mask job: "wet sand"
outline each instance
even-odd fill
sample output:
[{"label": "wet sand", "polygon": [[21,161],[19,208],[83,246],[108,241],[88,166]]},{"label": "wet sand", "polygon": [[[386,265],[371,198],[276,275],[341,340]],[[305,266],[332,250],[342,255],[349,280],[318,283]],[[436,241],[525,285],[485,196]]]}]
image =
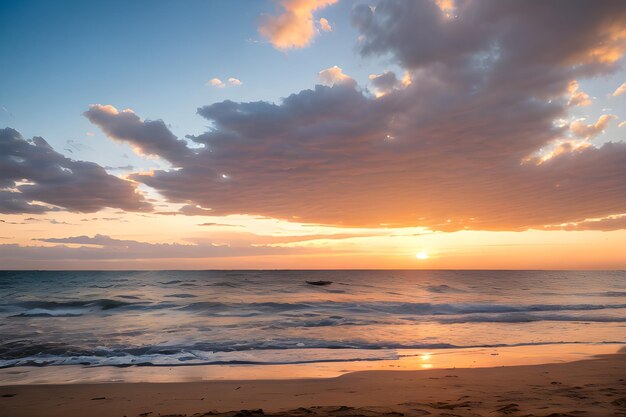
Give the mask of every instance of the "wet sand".
[{"label": "wet sand", "polygon": [[425,415],[440,416],[626,416],[626,354],[616,354],[570,363],[466,369],[446,369],[413,371],[374,371],[354,372],[335,378],[287,380],[214,381],[183,383],[122,383],[6,386],[0,387],[0,413],[3,417],[24,416],[94,417],[105,416],[150,417],[172,415],[198,416],[211,415],[254,417],[263,415],[282,416],[334,417],[421,416]]}]

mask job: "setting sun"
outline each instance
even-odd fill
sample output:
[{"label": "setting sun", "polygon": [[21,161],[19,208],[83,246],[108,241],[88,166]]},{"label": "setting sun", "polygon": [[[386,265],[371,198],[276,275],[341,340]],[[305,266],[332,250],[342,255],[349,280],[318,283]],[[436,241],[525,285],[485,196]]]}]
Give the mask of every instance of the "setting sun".
[{"label": "setting sun", "polygon": [[415,257],[420,260],[425,260],[429,258],[429,256],[427,252],[422,251],[417,253],[416,253]]}]

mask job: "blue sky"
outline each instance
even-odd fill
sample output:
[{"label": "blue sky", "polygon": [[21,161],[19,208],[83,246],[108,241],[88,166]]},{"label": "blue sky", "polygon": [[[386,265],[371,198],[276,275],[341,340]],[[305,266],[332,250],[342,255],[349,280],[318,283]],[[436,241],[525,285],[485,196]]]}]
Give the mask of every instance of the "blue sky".
[{"label": "blue sky", "polygon": [[[7,110],[0,113],[0,124],[16,128],[26,137],[43,136],[57,149],[67,148],[66,141],[71,140],[87,145],[80,150],[73,148],[73,155],[107,165],[127,165],[118,158],[125,153],[134,165],[142,165],[144,161],[110,142],[81,115],[91,103],[112,104],[119,108],[132,108],[146,119],[163,119],[176,135],[198,134],[205,131],[206,121],[194,113],[198,107],[227,99],[237,101],[276,100],[316,84],[318,71],[336,65],[358,80],[367,81],[367,75],[394,66],[384,60],[359,58],[355,47],[358,34],[350,23],[350,13],[353,3],[348,1],[331,6],[320,12],[333,24],[333,32],[318,36],[309,48],[279,51],[257,33],[260,15],[277,11],[276,3],[269,1],[131,1],[86,2],[82,1],[4,1],[0,2],[0,48],[10,65],[3,65],[0,80],[0,104]],[[204,85],[214,76],[224,80],[233,76],[243,81],[243,86],[219,89]],[[96,137],[86,137],[85,132],[96,132]]]}]

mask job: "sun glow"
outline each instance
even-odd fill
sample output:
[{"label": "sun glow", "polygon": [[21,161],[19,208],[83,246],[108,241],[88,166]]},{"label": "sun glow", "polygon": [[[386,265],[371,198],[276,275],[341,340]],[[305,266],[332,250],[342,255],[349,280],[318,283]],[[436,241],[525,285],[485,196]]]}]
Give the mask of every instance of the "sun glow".
[{"label": "sun glow", "polygon": [[425,260],[429,258],[429,256],[427,252],[421,251],[417,253],[416,253],[415,257],[420,260]]}]

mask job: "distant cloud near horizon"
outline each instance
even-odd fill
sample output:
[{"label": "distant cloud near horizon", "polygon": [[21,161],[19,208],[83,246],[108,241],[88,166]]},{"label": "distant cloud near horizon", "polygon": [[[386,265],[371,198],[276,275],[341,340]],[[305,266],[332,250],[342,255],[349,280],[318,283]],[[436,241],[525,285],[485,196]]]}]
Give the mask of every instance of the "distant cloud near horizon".
[{"label": "distant cloud near horizon", "polygon": [[310,252],[305,248],[283,247],[278,246],[241,244],[236,245],[218,244],[208,241],[195,242],[186,244],[174,243],[151,243],[125,239],[116,239],[107,235],[97,234],[93,236],[82,235],[64,238],[54,238],[32,239],[36,241],[56,245],[52,246],[32,245],[0,244],[0,258],[9,260],[18,259],[32,261],[103,260],[171,259],[214,258],[274,255],[280,255]]},{"label": "distant cloud near horizon", "polygon": [[[315,11],[322,9],[337,2],[339,0],[280,0],[280,5],[283,11],[278,15],[263,15],[258,30],[261,35],[266,38],[278,49],[284,50],[295,48],[302,48],[308,46],[312,41],[316,34],[316,30],[313,15]],[[322,18],[319,22],[322,30],[329,33],[332,29],[327,20]]]}]

